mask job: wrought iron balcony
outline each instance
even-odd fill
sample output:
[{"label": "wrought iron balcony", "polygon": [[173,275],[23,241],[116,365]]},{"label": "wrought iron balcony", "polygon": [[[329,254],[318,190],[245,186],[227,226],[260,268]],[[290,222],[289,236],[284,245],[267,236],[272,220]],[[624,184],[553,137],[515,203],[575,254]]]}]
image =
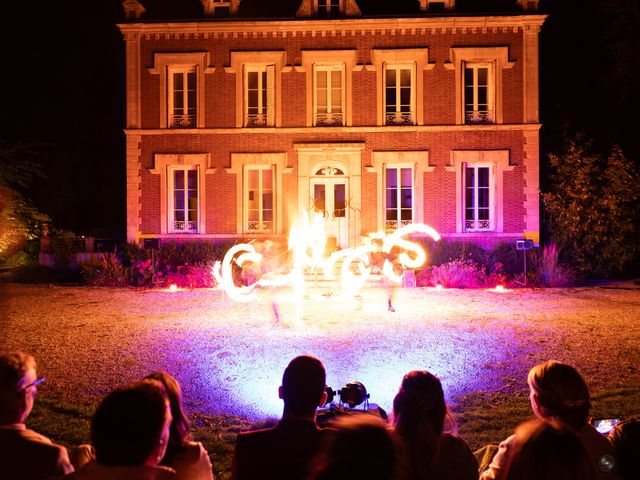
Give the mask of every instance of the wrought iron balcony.
[{"label": "wrought iron balcony", "polygon": [[491,224],[490,220],[466,220],[465,225],[465,231],[469,232],[484,231],[491,231]]},{"label": "wrought iron balcony", "polygon": [[249,221],[247,225],[247,230],[250,232],[273,232],[273,221]]},{"label": "wrought iron balcony", "polygon": [[465,124],[489,124],[494,123],[493,118],[493,112],[489,110],[465,110]]},{"label": "wrought iron balcony", "polygon": [[174,221],[174,231],[195,232],[197,232],[197,222],[195,221]]},{"label": "wrought iron balcony", "polygon": [[385,125],[414,125],[414,112],[393,112],[391,113],[387,113],[385,119]]},{"label": "wrought iron balcony", "polygon": [[402,227],[410,224],[414,222],[411,220],[386,220],[385,225],[385,231],[386,233],[390,233]]},{"label": "wrought iron balcony", "polygon": [[340,111],[339,113],[316,113],[316,126],[343,126],[343,115]]},{"label": "wrought iron balcony", "polygon": [[171,128],[196,128],[196,115],[186,115],[171,115]]},{"label": "wrought iron balcony", "polygon": [[246,127],[263,127],[267,126],[267,114],[247,114],[246,119]]}]

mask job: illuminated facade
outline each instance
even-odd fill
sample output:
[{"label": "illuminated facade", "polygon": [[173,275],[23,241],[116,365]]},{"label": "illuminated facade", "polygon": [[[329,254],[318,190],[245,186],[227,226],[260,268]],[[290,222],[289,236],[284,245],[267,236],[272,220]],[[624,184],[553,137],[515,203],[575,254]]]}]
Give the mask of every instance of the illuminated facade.
[{"label": "illuminated facade", "polygon": [[415,12],[402,16],[366,17],[358,6],[367,0],[301,0],[292,10],[290,19],[242,19],[242,1],[203,0],[202,19],[170,23],[146,18],[144,2],[124,1],[127,22],[119,25],[126,43],[127,81],[127,233],[129,241],[186,241],[225,238],[283,237],[304,209],[323,212],[327,231],[342,247],[359,245],[361,235],[380,230],[391,231],[409,223],[425,223],[437,229],[444,238],[476,242],[486,246],[525,237],[537,240],[539,229],[538,33],[546,16],[535,13],[536,2],[520,2],[523,12],[497,16],[457,15],[454,1],[438,2],[416,0]]}]

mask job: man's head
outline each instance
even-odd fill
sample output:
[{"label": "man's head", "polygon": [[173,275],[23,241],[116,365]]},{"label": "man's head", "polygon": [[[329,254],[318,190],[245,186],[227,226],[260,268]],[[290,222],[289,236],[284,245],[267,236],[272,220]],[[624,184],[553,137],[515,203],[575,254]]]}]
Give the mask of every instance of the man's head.
[{"label": "man's head", "polygon": [[169,438],[169,431],[172,418],[167,393],[159,382],[148,380],[131,384],[117,389],[106,396],[99,406],[92,420],[91,431],[91,439],[96,452],[97,462],[107,466],[122,466],[157,465],[163,458]]},{"label": "man's head", "polygon": [[32,356],[22,352],[0,355],[0,424],[23,423],[32,410],[37,389],[34,383],[37,379],[36,374],[36,362]]},{"label": "man's head", "polygon": [[284,402],[284,416],[295,417],[314,417],[317,406],[323,406],[326,400],[325,386],[326,378],[325,368],[320,360],[311,356],[303,355],[293,359],[284,371],[282,385],[279,390],[279,396]]}]

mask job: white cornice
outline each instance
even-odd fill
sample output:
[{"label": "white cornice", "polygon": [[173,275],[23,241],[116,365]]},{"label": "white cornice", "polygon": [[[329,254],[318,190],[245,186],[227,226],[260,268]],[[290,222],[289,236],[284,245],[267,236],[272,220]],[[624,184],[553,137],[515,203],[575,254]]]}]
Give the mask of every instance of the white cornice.
[{"label": "white cornice", "polygon": [[266,36],[269,32],[272,36],[296,36],[298,32],[303,33],[312,32],[335,32],[339,34],[347,31],[370,32],[398,31],[403,34],[452,32],[459,29],[484,32],[500,28],[515,29],[539,29],[548,15],[531,15],[455,17],[426,17],[359,19],[268,21],[258,21],[222,22],[216,21],[153,23],[135,23],[117,24],[123,35],[174,36],[183,34],[231,37],[254,35]]}]

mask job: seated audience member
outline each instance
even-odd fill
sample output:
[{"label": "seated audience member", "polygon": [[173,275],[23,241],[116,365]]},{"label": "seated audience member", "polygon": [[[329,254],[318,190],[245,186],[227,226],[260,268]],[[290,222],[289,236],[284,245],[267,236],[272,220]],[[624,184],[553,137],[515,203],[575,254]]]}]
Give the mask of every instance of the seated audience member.
[{"label": "seated audience member", "polygon": [[276,426],[268,429],[241,433],[237,437],[232,470],[232,478],[240,480],[261,479],[275,479],[286,480],[305,479],[308,474],[311,461],[318,450],[321,440],[327,431],[319,428],[315,420],[317,407],[323,406],[326,400],[325,385],[325,368],[319,359],[309,356],[300,356],[293,359],[284,371],[282,385],[279,389],[279,396],[284,402],[283,417]]},{"label": "seated audience member", "polygon": [[359,478],[370,480],[397,480],[405,478],[405,468],[398,440],[396,436],[386,423],[376,416],[364,414],[354,414],[356,415],[343,417],[334,424],[336,430],[326,437],[322,447],[314,462],[313,470],[308,480],[350,480]]},{"label": "seated audience member", "polygon": [[27,354],[19,352],[0,355],[0,480],[36,480],[74,472],[69,461],[67,451],[64,447],[54,444],[46,437],[26,428],[25,421],[33,407],[38,384],[45,379],[37,379],[35,358]]},{"label": "seated audience member", "polygon": [[172,419],[169,401],[162,384],[156,381],[143,381],[119,388],[107,395],[97,408],[91,424],[91,440],[97,458],[66,478],[76,480],[166,480],[175,479],[175,472],[171,469],[160,465],[168,444]]},{"label": "seated audience member", "polygon": [[560,421],[539,419],[523,423],[516,429],[514,444],[505,474],[506,480],[593,480],[595,476],[595,470],[586,450],[575,431]]},{"label": "seated audience member", "polygon": [[[597,479],[608,479],[613,480],[619,478],[615,449],[607,438],[596,431],[594,427],[588,423],[589,411],[591,407],[590,396],[585,381],[573,367],[554,361],[549,361],[532,368],[528,375],[528,381],[532,410],[537,418],[560,421],[574,430],[585,448],[594,467]],[[515,439],[513,435],[502,442],[488,469],[481,476],[481,480],[503,479],[506,466]]]},{"label": "seated audience member", "polygon": [[448,412],[441,383],[437,377],[427,371],[412,371],[404,376],[401,386],[393,402],[394,430],[404,442],[407,457],[410,479],[450,479],[461,480],[478,478],[478,465],[475,457],[466,442],[452,433],[455,429],[455,423]]},{"label": "seated audience member", "polygon": [[620,475],[623,480],[635,480],[640,479],[640,417],[626,419],[614,427],[609,434],[609,438],[616,449],[619,461]]},{"label": "seated audience member", "polygon": [[170,467],[176,471],[176,480],[213,480],[212,468],[209,456],[202,443],[191,441],[190,423],[182,407],[182,397],[179,383],[170,374],[163,372],[157,372],[146,377],[146,379],[157,380],[163,384],[167,392],[170,403],[172,418],[169,441],[167,447],[166,452],[161,464]]}]

